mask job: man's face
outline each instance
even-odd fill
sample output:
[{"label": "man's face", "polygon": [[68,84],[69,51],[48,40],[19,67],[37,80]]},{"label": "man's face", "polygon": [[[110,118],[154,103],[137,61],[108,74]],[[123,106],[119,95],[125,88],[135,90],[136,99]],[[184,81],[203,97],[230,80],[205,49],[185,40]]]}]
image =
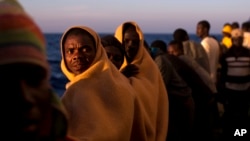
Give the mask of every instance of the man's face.
[{"label": "man's face", "polygon": [[196,34],[198,37],[202,37],[202,36],[204,33],[204,29],[202,25],[201,24],[197,24],[196,30]]},{"label": "man's face", "polygon": [[120,68],[122,64],[124,59],[124,55],[123,54],[118,48],[119,47],[110,46],[106,46],[105,48],[107,55],[110,60],[118,69]]},{"label": "man's face", "polygon": [[[44,119],[44,115],[49,111],[50,107],[50,95],[49,91],[50,89],[50,85],[47,76],[47,72],[43,69],[35,65],[27,64],[14,64],[10,65],[6,65],[0,66],[0,76],[1,82],[0,86],[3,93],[2,96],[3,100],[6,100],[8,104],[1,103],[1,110],[4,114],[2,116],[5,120],[6,127],[6,133],[11,126],[11,131],[16,138],[24,139],[27,140],[36,138],[41,130],[41,124]],[[47,128],[43,130],[48,130]]]},{"label": "man's face", "polygon": [[80,34],[78,35],[68,35],[68,37],[66,37],[64,45],[64,53],[66,65],[71,72],[77,75],[83,72],[89,68],[94,59],[96,54],[96,50],[95,43],[93,39],[89,34]]},{"label": "man's face", "polygon": [[178,50],[176,49],[176,45],[172,44],[174,45],[168,45],[168,46],[167,50],[168,54],[176,56],[179,56],[180,54]]},{"label": "man's face", "polygon": [[243,42],[243,37],[239,36],[241,37],[232,37],[231,41],[232,39],[232,44],[238,47],[238,46],[242,46]]},{"label": "man's face", "polygon": [[140,42],[139,36],[137,32],[135,30],[131,29],[127,30],[126,30],[124,34],[123,41],[123,43],[125,47],[126,54],[128,58],[129,63],[130,62],[133,61],[133,60],[137,53],[139,48]]}]

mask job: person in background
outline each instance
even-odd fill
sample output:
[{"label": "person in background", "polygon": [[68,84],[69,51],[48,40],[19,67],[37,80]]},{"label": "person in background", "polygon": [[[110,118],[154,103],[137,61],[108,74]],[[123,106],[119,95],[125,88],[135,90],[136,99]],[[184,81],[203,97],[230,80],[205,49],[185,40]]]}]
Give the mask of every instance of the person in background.
[{"label": "person in background", "polygon": [[129,141],[131,136],[131,131],[134,120],[134,111],[135,97],[136,93],[125,76],[121,74],[108,58],[105,50],[101,43],[101,40],[97,33],[91,28],[84,26],[72,26],[65,31],[61,38],[61,56],[62,54],[61,67],[62,71],[70,81],[66,86],[66,90],[61,99],[68,112],[69,118],[69,135],[75,137],[81,141],[90,140]]},{"label": "person in background", "polygon": [[143,33],[137,23],[132,21],[128,21],[123,23],[117,27],[115,33],[115,37],[122,43],[125,48],[125,59],[123,64],[120,70],[129,64],[133,64],[137,66],[139,70],[139,73],[129,78],[130,83],[136,92],[136,101],[137,105],[134,105],[136,109],[134,127],[133,125],[131,140],[137,140],[150,141],[165,141],[167,136],[168,122],[168,116],[169,106],[168,95],[160,72],[157,66],[146,49],[144,45],[144,40]]},{"label": "person in background", "polygon": [[240,26],[238,22],[237,21],[233,21],[235,22],[232,22],[231,26],[232,30],[235,29],[240,28]]},{"label": "person in background", "polygon": [[112,63],[116,66],[117,69],[121,69],[120,68],[124,60],[125,51],[124,50],[121,43],[112,35],[107,35],[101,38],[101,42],[103,46],[104,47],[108,57]]},{"label": "person in background", "polygon": [[218,41],[209,35],[210,25],[210,23],[208,21],[204,20],[197,22],[196,35],[201,39],[201,43],[205,50],[207,54],[209,62],[210,68],[210,75],[214,83],[217,84],[217,70],[219,66],[219,61],[220,49]]},{"label": "person in background", "polygon": [[168,93],[169,99],[169,123],[167,141],[178,141],[191,140],[193,135],[194,113],[194,109],[195,107],[191,89],[190,89],[186,83],[178,74],[175,69],[172,65],[167,56],[166,52],[166,48],[167,46],[165,42],[161,40],[156,40],[151,43],[151,53],[154,60],[159,68],[163,78]]},{"label": "person in background", "polygon": [[[103,46],[104,47],[106,52],[109,59],[116,67],[119,70],[124,61],[125,52],[124,48],[120,42],[119,42],[117,38],[116,38],[112,35],[107,35],[101,38],[101,42]],[[130,77],[135,75],[137,74],[139,70],[137,69],[139,68],[132,64],[128,64],[121,72],[127,77]]]},{"label": "person in background", "polygon": [[241,29],[243,32],[243,46],[249,49],[250,49],[250,21],[245,21],[247,22],[243,22],[241,28]]},{"label": "person in background", "polygon": [[73,141],[74,139],[68,136],[67,132],[68,128],[67,114],[58,97],[53,91],[49,81],[50,71],[48,63],[46,59],[46,46],[45,39],[40,29],[18,1],[12,0],[0,0],[0,74],[1,82],[0,86],[2,91],[1,114],[1,126],[3,129],[0,134],[3,139],[12,141],[16,140],[31,141]]},{"label": "person in background", "polygon": [[189,56],[184,54],[184,49],[183,45],[178,44],[181,42],[177,41],[173,40],[174,41],[171,41],[167,49],[169,54],[177,56],[180,59],[184,62],[191,68],[195,71],[207,86],[210,89],[211,93],[216,94],[217,92],[216,87],[211,78],[209,75],[209,73],[197,63],[194,59]]},{"label": "person in background", "polygon": [[[231,139],[236,129],[245,129],[250,130],[250,118],[248,114],[249,109],[250,95],[250,50],[242,46],[243,40],[243,32],[239,29],[234,29],[231,33],[232,40],[233,46],[221,57],[220,61],[222,66],[221,70],[221,79],[223,86],[224,105],[225,109],[224,118],[224,125],[223,127],[226,140],[227,139]],[[250,138],[250,134],[244,137],[248,137],[248,141]]]},{"label": "person in background", "polygon": [[[232,46],[231,35],[232,28],[231,24],[227,23],[225,24],[224,25],[222,31],[222,39],[220,43],[222,47],[226,47],[227,49],[231,47]],[[222,53],[225,52],[226,48],[225,50],[221,50],[220,52]]]},{"label": "person in background", "polygon": [[196,60],[198,64],[202,67],[209,73],[210,73],[210,67],[208,58],[207,54],[205,50],[200,43],[196,42],[192,40],[190,40],[189,36],[186,30],[181,28],[179,28],[174,31],[173,36],[174,40],[179,41],[183,43],[184,54],[189,56]]},{"label": "person in background", "polygon": [[194,127],[195,139],[200,140],[208,140],[213,139],[213,117],[212,108],[213,110],[216,105],[215,104],[215,96],[216,90],[215,86],[208,73],[201,67],[192,58],[188,56],[183,54],[183,46],[182,42],[173,40],[169,42],[168,47],[167,49],[169,54],[176,56],[180,61],[178,62],[173,60],[173,64],[177,65],[177,63],[182,66],[176,71],[179,72],[180,76],[185,80],[188,85],[192,90],[192,95],[194,99],[195,105],[195,116]]},{"label": "person in background", "polygon": [[[229,23],[225,23],[222,30],[222,38],[219,44],[220,48],[219,58],[232,46],[231,33],[231,32],[233,28],[231,24]],[[217,72],[217,87],[220,92],[221,84],[219,83],[218,82],[220,82],[221,69],[221,65],[219,61],[218,65]],[[236,25],[234,26],[237,26],[237,24],[235,23]]]}]

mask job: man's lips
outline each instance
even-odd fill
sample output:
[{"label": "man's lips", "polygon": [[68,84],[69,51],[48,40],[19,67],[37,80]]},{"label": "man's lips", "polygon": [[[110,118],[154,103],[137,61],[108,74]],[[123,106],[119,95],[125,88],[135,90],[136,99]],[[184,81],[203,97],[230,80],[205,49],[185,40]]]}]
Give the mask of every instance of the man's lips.
[{"label": "man's lips", "polygon": [[81,64],[77,64],[72,66],[75,68],[79,68],[79,69],[83,67],[83,65]]},{"label": "man's lips", "polygon": [[23,124],[23,131],[26,132],[35,132],[36,131],[38,127],[39,119],[34,117],[27,117],[26,120],[24,120],[22,124]]},{"label": "man's lips", "polygon": [[76,62],[78,63],[73,63],[73,65],[72,66],[76,69],[80,69],[84,68],[85,65],[86,67],[86,63],[80,62]]}]

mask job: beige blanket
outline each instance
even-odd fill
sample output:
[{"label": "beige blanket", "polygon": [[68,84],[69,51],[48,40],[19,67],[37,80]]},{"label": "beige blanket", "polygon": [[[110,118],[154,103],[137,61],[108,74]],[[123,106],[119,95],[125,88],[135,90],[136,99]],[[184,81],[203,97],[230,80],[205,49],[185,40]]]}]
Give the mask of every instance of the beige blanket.
[{"label": "beige blanket", "polygon": [[[134,22],[128,22],[135,26],[140,38],[140,46],[137,54],[131,64],[134,64],[139,67],[139,74],[133,77],[129,78],[131,84],[138,94],[136,95],[135,120],[131,140],[135,140],[140,141],[138,140],[149,141],[165,141],[167,133],[168,123],[168,98],[165,86],[162,77],[158,68],[145,48],[143,43],[144,39],[143,34],[141,30],[138,25]],[[122,32],[124,23],[116,29],[115,33],[115,37],[122,43],[123,36]],[[127,64],[126,59],[121,68],[122,70]]]},{"label": "beige blanket", "polygon": [[[62,59],[61,65],[62,71],[67,77],[70,81],[64,94],[62,98],[62,101],[66,108],[68,112],[69,116],[69,134],[83,141],[129,141],[131,132],[134,114],[134,98],[135,92],[129,83],[127,78],[124,77],[108,59],[105,51],[100,42],[100,39],[96,32],[91,29],[87,27],[78,27],[87,31],[94,37],[96,44],[97,52],[94,60],[91,66],[85,71],[81,74],[76,76],[68,71],[63,60]],[[63,39],[65,34],[68,30],[64,34],[62,38]]]}]

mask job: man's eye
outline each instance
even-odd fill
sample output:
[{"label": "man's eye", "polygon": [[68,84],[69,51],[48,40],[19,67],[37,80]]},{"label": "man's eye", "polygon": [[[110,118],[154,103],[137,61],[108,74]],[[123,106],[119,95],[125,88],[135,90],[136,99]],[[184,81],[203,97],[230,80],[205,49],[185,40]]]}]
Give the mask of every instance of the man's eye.
[{"label": "man's eye", "polygon": [[92,50],[92,48],[88,46],[84,46],[83,48],[82,46],[82,52],[86,52],[84,53],[88,52],[91,52]]},{"label": "man's eye", "polygon": [[83,52],[87,52],[89,50],[87,48],[83,48],[82,50]]},{"label": "man's eye", "polygon": [[29,67],[32,68],[30,69],[34,71],[30,72],[23,72],[23,78],[29,86],[35,87],[39,87],[42,82],[43,82],[45,77],[46,77],[46,71],[43,70],[39,68],[33,67]]},{"label": "man's eye", "polygon": [[68,49],[66,53],[69,54],[73,54],[74,50],[75,49]]},{"label": "man's eye", "polygon": [[128,39],[124,39],[124,42],[125,44],[129,43],[130,40]]},{"label": "man's eye", "polygon": [[132,43],[137,45],[137,43],[138,45],[140,41],[138,40],[133,40]]}]

